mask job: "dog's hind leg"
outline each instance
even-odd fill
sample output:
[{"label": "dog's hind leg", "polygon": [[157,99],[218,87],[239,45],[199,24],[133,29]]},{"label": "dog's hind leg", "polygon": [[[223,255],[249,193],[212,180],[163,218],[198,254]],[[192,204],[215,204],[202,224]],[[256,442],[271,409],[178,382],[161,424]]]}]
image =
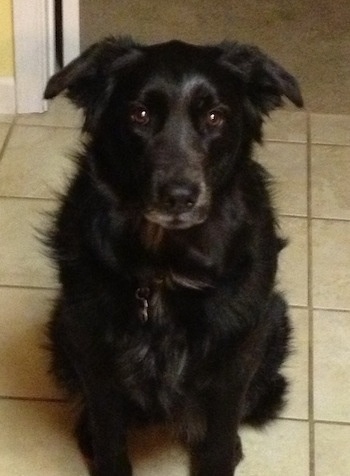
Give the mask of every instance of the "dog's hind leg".
[{"label": "dog's hind leg", "polygon": [[79,448],[86,463],[88,467],[92,470],[94,457],[92,439],[87,410],[84,408],[81,412],[79,419],[76,426],[75,435],[77,439]]},{"label": "dog's hind leg", "polygon": [[123,398],[116,389],[112,382],[108,371],[93,364],[88,355],[75,360],[75,368],[81,380],[83,390],[84,408],[77,426],[76,434],[80,448],[88,463],[91,476],[132,476],[132,468],[128,457],[126,436],[127,432],[127,424]]},{"label": "dog's hind leg", "polygon": [[272,299],[268,311],[268,319],[270,323],[270,331],[268,335],[262,362],[255,375],[249,387],[247,394],[243,422],[255,426],[259,426],[264,424],[270,420],[275,418],[283,408],[285,403],[284,398],[288,387],[288,383],[284,376],[280,374],[280,368],[288,354],[291,328],[287,311],[287,306],[283,298],[279,294],[275,294]]},{"label": "dog's hind leg", "polygon": [[210,438],[206,438],[205,441],[193,446],[191,452],[191,476],[233,476],[236,467],[243,457],[241,440],[237,433],[233,437],[226,438],[224,443],[223,438],[219,437],[215,441]]},{"label": "dog's hind leg", "polygon": [[206,424],[205,432],[199,441],[193,442],[191,446],[191,476],[233,476],[236,467],[242,458],[242,448],[238,430],[240,420],[241,408],[241,404],[245,391],[245,381],[243,378],[240,385],[233,377],[238,373],[231,371],[220,377],[225,381],[217,381],[217,384],[208,393],[205,404]]},{"label": "dog's hind leg", "polygon": [[[127,454],[126,431],[126,427],[122,412],[119,408],[123,407],[118,401],[118,397],[102,392],[100,387],[98,401],[89,400],[89,425],[91,429],[91,437],[93,452],[93,463],[90,467],[91,471],[91,476],[132,476],[132,468]],[[84,443],[82,439],[80,443]]]}]

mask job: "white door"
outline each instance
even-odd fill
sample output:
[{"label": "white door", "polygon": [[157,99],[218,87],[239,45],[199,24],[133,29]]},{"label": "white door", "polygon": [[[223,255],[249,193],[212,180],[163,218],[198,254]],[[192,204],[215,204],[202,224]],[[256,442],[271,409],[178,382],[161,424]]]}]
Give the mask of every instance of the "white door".
[{"label": "white door", "polygon": [[[43,98],[43,94],[47,81],[55,69],[55,32],[54,9],[54,0],[13,0],[14,37],[15,49],[16,108],[18,113],[43,112],[47,109],[47,105]],[[64,65],[79,53],[79,0],[62,0],[63,14],[63,47]]]}]

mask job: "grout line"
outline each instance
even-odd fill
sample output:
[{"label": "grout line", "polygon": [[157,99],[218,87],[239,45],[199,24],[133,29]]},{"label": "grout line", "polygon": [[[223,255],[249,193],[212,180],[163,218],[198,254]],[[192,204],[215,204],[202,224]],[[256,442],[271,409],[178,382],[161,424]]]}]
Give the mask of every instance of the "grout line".
[{"label": "grout line", "polygon": [[314,413],[314,377],[313,373],[314,363],[314,351],[313,346],[314,340],[313,303],[313,294],[312,253],[312,174],[311,151],[311,122],[310,114],[307,115],[307,238],[308,260],[308,321],[309,344],[308,351],[309,363],[308,367],[309,385],[309,455],[309,472],[310,476],[315,476],[315,436]]},{"label": "grout line", "polygon": [[350,219],[344,218],[338,218],[322,217],[318,217],[314,216],[316,217],[311,217],[312,221],[329,221],[342,222],[349,223],[350,221]]},{"label": "grout line", "polygon": [[279,139],[275,138],[271,138],[265,137],[264,139],[264,143],[260,146],[263,148],[265,143],[289,144],[296,145],[296,144],[300,145],[307,146],[307,141],[300,139],[301,140],[294,139],[296,140]]},{"label": "grout line", "polygon": [[314,306],[313,310],[322,311],[337,312],[350,313],[350,308],[333,308],[329,307]]},{"label": "grout line", "polygon": [[303,423],[307,423],[308,421],[308,419],[306,418],[288,417],[280,416],[281,417],[277,417],[275,421],[281,421],[281,422],[285,421],[289,421]]},{"label": "grout line", "polygon": [[68,402],[68,400],[63,398],[51,398],[31,397],[20,397],[10,396],[0,395],[0,402],[3,401],[10,401],[33,402],[54,403],[64,403]]},{"label": "grout line", "polygon": [[1,195],[0,193],[0,200],[26,200],[35,201],[40,202],[38,201],[46,202],[50,202],[54,203],[58,201],[57,200],[56,198],[35,197],[21,196],[12,195],[14,196]]},{"label": "grout line", "polygon": [[57,124],[44,124],[26,123],[18,122],[18,118],[17,118],[13,121],[13,125],[17,126],[16,127],[16,129],[21,127],[26,128],[26,127],[33,128],[44,128],[72,130],[81,130],[81,126],[68,126]]},{"label": "grout line", "polygon": [[345,427],[350,427],[350,422],[339,421],[327,420],[315,420],[315,423],[319,424],[332,425],[337,425]]},{"label": "grout line", "polygon": [[316,146],[331,147],[335,147],[348,148],[350,147],[350,143],[344,143],[330,142],[326,142],[314,141],[316,142],[312,142],[312,146]]},{"label": "grout line", "polygon": [[2,146],[0,149],[0,164],[2,160],[6,149],[13,131],[15,125],[13,120],[12,123],[8,124],[9,126],[9,128]]},{"label": "grout line", "polygon": [[289,306],[291,309],[295,309],[306,310],[308,309],[307,305],[295,304],[291,304],[289,301]]},{"label": "grout line", "polygon": [[53,291],[59,291],[59,287],[57,286],[36,286],[26,285],[6,284],[0,283],[0,290],[3,289],[12,289],[21,290],[19,289],[26,290],[34,290]]}]

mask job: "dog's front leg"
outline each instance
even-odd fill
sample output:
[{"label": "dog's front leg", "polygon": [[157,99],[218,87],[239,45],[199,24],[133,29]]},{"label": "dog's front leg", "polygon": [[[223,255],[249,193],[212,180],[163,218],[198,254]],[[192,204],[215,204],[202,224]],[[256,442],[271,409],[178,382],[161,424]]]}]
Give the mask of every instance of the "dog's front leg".
[{"label": "dog's front leg", "polygon": [[242,449],[238,429],[241,411],[240,402],[242,399],[242,395],[235,392],[231,393],[228,389],[227,395],[220,395],[220,389],[216,395],[213,394],[208,400],[206,412],[207,422],[206,432],[203,439],[198,443],[192,447],[192,469],[191,476],[233,476],[235,468],[242,458]]},{"label": "dog's front leg", "polygon": [[127,426],[125,416],[123,409],[123,399],[110,384],[110,378],[95,378],[90,374],[86,377],[86,373],[82,380],[84,381],[84,395],[87,408],[86,414],[88,419],[86,427],[89,429],[91,441],[92,453],[91,476],[131,476],[132,472],[131,465],[127,453],[127,445],[126,438]]}]

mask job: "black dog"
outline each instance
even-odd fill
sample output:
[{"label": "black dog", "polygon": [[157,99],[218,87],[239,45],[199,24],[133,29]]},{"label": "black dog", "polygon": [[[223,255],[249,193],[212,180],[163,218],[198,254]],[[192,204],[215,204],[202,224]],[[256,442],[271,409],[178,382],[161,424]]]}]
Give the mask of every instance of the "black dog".
[{"label": "black dog", "polygon": [[45,93],[47,99],[64,91],[73,102],[84,110],[86,139],[78,170],[62,203],[49,239],[59,271],[61,291],[49,328],[55,375],[72,393],[82,396],[83,408],[77,430],[80,448],[91,461],[91,473],[96,476],[130,476],[132,472],[126,449],[126,433],[131,424],[161,422],[171,425],[188,446],[192,457],[192,474],[200,476],[231,476],[242,456],[238,428],[241,423],[259,425],[274,417],[282,406],[286,382],[279,369],[287,353],[290,328],[284,301],[274,288],[278,254],[283,245],[269,200],[267,174],[251,157],[253,142],[261,140],[263,116],[282,104],[282,95],[301,108],[302,100],[296,80],[257,48],[228,42],[213,46],[195,46],[177,41],[151,46],[142,46],[128,39],[110,38],[94,45],[50,80]]}]

